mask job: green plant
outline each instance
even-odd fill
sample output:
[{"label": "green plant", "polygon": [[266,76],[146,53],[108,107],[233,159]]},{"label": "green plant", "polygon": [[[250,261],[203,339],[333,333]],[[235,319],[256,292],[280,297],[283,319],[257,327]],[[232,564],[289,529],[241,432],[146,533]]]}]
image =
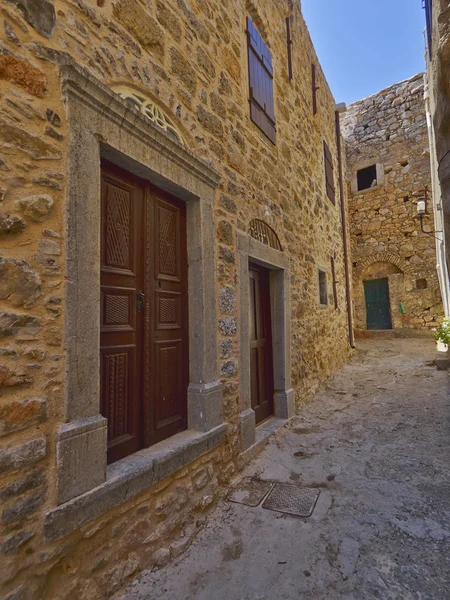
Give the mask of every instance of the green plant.
[{"label": "green plant", "polygon": [[450,346],[450,318],[446,318],[437,328],[435,334],[435,340],[443,342],[445,344]]}]

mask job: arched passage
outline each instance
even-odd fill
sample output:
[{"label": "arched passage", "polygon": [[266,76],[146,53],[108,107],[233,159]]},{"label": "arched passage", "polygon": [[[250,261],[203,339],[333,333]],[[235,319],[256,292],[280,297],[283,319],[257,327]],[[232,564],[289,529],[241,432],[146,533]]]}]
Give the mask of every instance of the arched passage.
[{"label": "arched passage", "polygon": [[375,253],[359,263],[354,270],[354,292],[356,329],[392,329],[408,327],[410,315],[406,311],[406,306],[412,307],[407,300],[411,285],[409,274],[410,269],[407,263],[400,257],[391,253]]}]

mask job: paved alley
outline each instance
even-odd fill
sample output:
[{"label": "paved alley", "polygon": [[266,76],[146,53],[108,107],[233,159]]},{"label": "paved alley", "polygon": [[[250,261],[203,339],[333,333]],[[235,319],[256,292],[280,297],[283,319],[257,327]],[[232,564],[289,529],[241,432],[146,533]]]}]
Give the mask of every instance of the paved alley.
[{"label": "paved alley", "polygon": [[347,366],[324,387],[294,421],[290,428],[276,434],[261,454],[235,482],[235,487],[243,477],[255,477],[262,480],[288,482],[319,490],[320,495],[311,518],[299,518],[265,509],[261,506],[251,507],[223,499],[209,518],[207,526],[183,556],[165,568],[154,572],[145,572],[114,598],[122,600],[335,600],[450,600],[450,398],[447,372],[439,372],[430,364],[434,357],[434,343],[426,340],[367,340],[358,343],[358,351]]}]

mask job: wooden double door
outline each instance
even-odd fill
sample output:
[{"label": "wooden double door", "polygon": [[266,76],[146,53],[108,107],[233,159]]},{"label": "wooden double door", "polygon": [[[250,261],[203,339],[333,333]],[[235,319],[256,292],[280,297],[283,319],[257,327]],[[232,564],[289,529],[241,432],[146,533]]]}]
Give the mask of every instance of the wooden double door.
[{"label": "wooden double door", "polygon": [[108,419],[108,462],[113,462],[138,450],[160,441],[186,428],[188,373],[188,326],[186,212],[184,203],[114,165],[102,162],[101,208],[101,413]]},{"label": "wooden double door", "polygon": [[257,424],[274,414],[274,388],[273,365],[272,336],[270,292],[270,272],[266,269],[254,264],[249,264],[250,290],[250,325],[249,329],[250,339],[251,404],[255,414]]}]

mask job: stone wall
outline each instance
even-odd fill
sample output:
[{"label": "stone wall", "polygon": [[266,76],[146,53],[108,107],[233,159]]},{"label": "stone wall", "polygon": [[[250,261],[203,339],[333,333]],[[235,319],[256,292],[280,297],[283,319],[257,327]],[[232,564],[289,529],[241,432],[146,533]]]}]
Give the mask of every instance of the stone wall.
[{"label": "stone wall", "polygon": [[432,7],[432,17],[428,23],[429,33],[429,46],[426,53],[430,120],[429,125],[431,154],[434,184],[435,215],[443,234],[439,236],[442,240],[440,251],[440,260],[441,284],[446,305],[446,313],[450,314],[449,281],[448,264],[450,264],[450,246],[448,242],[450,235],[450,90],[450,7],[447,0],[429,0],[428,4]]},{"label": "stone wall", "polygon": [[[235,472],[240,450],[239,425],[239,286],[248,284],[239,281],[236,231],[246,232],[253,218],[265,220],[276,231],[290,263],[292,308],[291,356],[292,381],[298,405],[309,399],[320,383],[342,365],[348,355],[345,286],[339,196],[335,207],[326,197],[323,157],[324,138],[332,153],[338,190],[334,101],[318,66],[318,115],[312,116],[311,63],[319,64],[297,3],[270,0],[145,0],[98,1],[85,0],[13,0],[2,4],[4,34],[0,49],[0,302],[0,459],[2,514],[2,591],[8,599],[79,598],[90,600],[107,597],[140,569],[161,566],[188,546],[206,513]],[[65,347],[69,333],[64,326],[66,263],[68,117],[58,67],[65,52],[105,85],[128,84],[160,105],[182,133],[188,148],[222,176],[215,202],[217,328],[219,340],[217,351],[224,394],[224,419],[228,425],[227,440],[219,447],[137,496],[127,500],[62,539],[52,542],[42,534],[46,513],[57,505],[55,435],[63,420],[65,389]],[[277,144],[273,146],[249,119],[245,17],[250,14],[273,53]],[[318,266],[327,270],[330,306],[318,306]],[[293,81],[288,80],[285,17],[290,17],[293,42]],[[333,307],[330,257],[335,256],[338,308]]]},{"label": "stone wall", "polygon": [[[366,310],[363,281],[372,279],[389,278],[391,320],[394,328],[434,328],[444,316],[436,271],[435,237],[422,233],[417,215],[417,193],[427,185],[431,202],[431,181],[428,137],[424,100],[423,74],[419,74],[411,79],[394,85],[373,96],[352,104],[343,119],[343,132],[346,140],[349,199],[349,216],[354,280],[353,284],[356,328],[366,329]],[[358,192],[356,171],[371,165],[377,165],[376,186]],[[429,205],[429,215],[423,220],[426,231],[434,230],[433,211]]]}]

